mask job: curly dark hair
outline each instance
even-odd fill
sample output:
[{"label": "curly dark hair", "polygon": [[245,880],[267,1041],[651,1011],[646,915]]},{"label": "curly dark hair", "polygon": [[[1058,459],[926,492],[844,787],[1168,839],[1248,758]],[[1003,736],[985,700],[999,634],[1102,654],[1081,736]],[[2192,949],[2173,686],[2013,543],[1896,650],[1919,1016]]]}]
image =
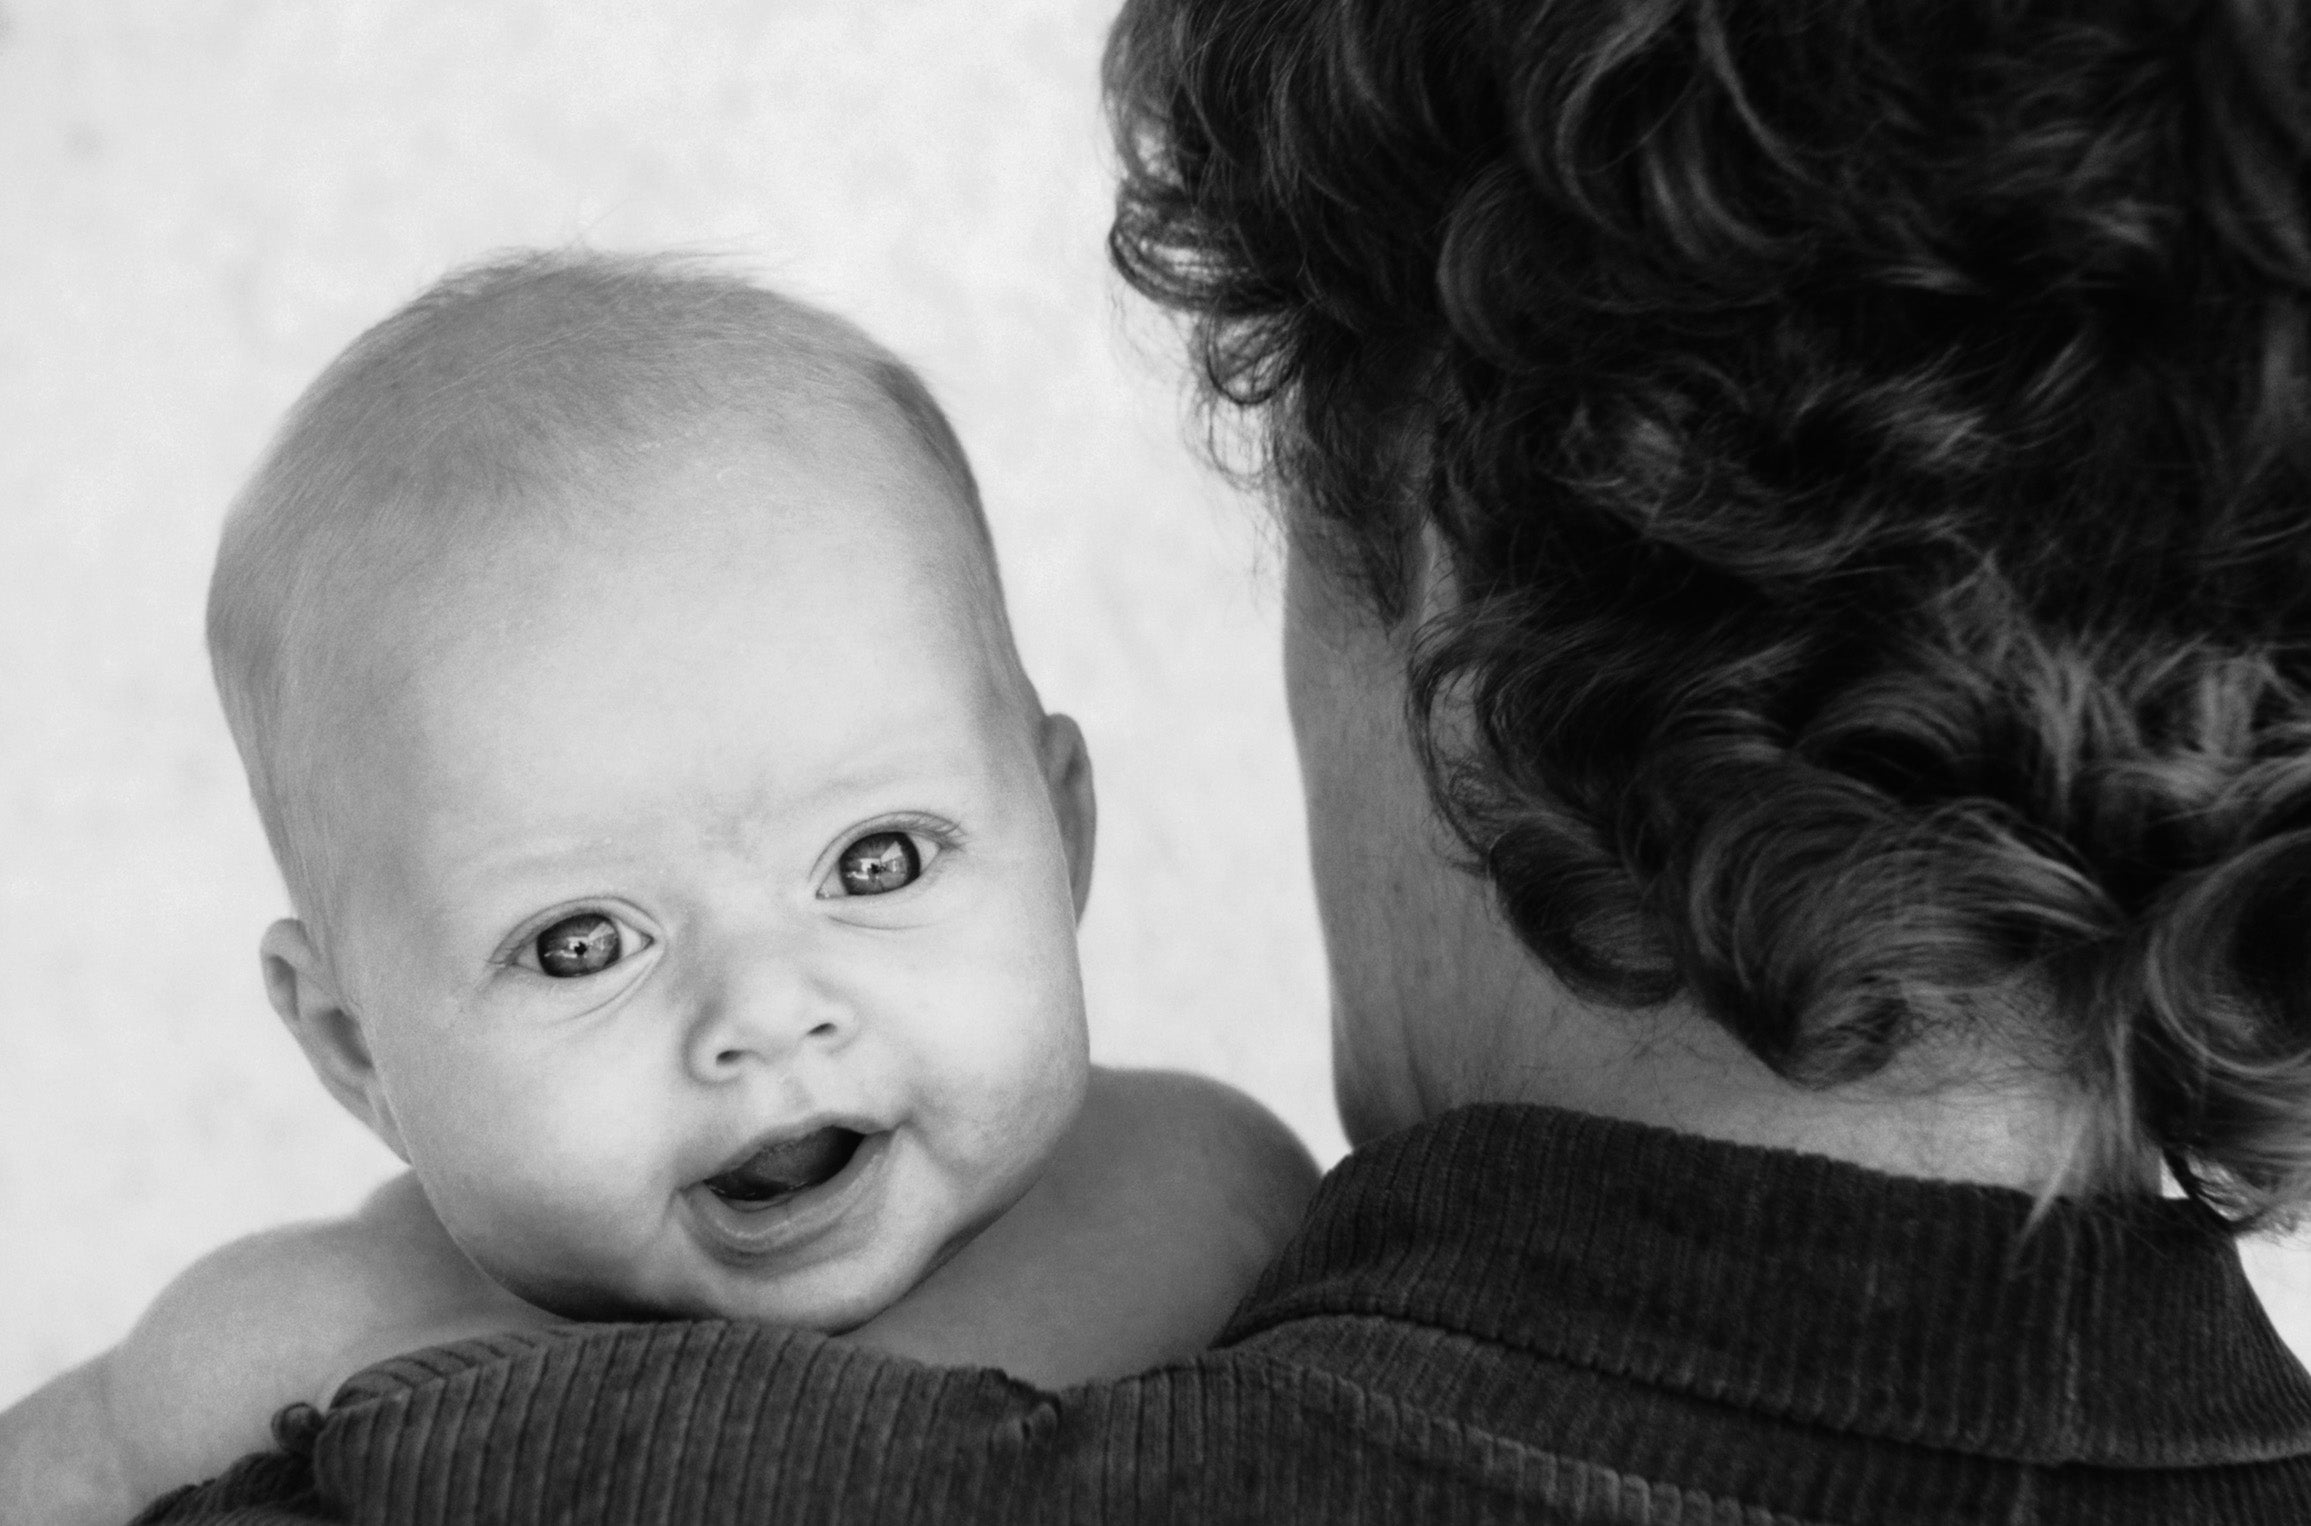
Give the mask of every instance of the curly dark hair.
[{"label": "curly dark hair", "polygon": [[2082,1165],[2163,1151],[2189,1189],[2242,1228],[2291,1213],[2311,1189],[2311,108],[2304,11],[2278,0],[1130,0],[1111,37],[1106,87],[1124,170],[1110,251],[1133,287],[1186,315],[1209,403],[1250,420],[1291,533],[1398,621],[1425,523],[1447,559],[1456,605],[1417,633],[1413,711],[1437,798],[1524,941],[1579,992],[1621,1006],[1688,994],[1781,1075],[1818,1086],[1869,1076],[1924,1033],[1994,1030],[2099,1099]]}]

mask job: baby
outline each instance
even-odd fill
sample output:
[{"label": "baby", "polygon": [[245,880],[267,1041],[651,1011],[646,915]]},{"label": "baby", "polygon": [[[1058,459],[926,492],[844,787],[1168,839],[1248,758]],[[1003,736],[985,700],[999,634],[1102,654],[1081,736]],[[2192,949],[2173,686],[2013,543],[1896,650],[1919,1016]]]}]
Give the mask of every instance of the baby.
[{"label": "baby", "polygon": [[709,1317],[809,1327],[931,1362],[995,1366],[1047,1386],[1135,1371],[1203,1348],[1299,1217],[1315,1171],[1293,1136],[1249,1099],[1210,1081],[1090,1067],[1073,934],[1092,868],[1092,776],[1076,725],[1042,711],[1012,646],[987,531],[961,447],[915,376],[843,322],[724,276],[659,261],[553,254],[456,276],[362,337],[306,394],[228,522],[211,595],[211,642],[222,697],[296,912],[262,940],[268,994],[328,1090],[410,1167],[347,1220],[280,1229],[225,1247],[178,1278],[122,1344],[0,1416],[0,1518],[117,1521],[151,1496],[265,1444],[271,1415],[400,1350],[557,1320]]}]

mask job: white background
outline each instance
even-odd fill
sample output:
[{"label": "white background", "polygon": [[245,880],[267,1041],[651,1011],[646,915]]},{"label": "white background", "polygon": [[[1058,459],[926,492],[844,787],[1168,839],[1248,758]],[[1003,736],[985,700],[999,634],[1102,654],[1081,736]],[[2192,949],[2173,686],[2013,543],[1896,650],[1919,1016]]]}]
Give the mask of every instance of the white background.
[{"label": "white background", "polygon": [[[1274,650],[1275,569],[1258,514],[1200,470],[1188,447],[1174,346],[1104,271],[1108,186],[1095,65],[1112,0],[649,0],[0,0],[0,797],[0,1404],[118,1337],[159,1284],[197,1252],[255,1226],[346,1209],[392,1162],[323,1097],[261,999],[254,944],[283,903],[207,681],[199,615],[218,516],[284,406],[341,344],[452,265],[513,244],[729,251],[765,278],[852,315],[924,369],[981,472],[1028,664],[1049,702],[1085,723],[1102,791],[1101,865],[1084,935],[1096,1053],[1110,1061],[1201,1067],[1266,1099],[1329,1161],[1340,1149],[1324,1061],[1322,977]],[[2281,1324],[2311,1336],[2311,1283],[2301,1255],[2255,1252]]]}]

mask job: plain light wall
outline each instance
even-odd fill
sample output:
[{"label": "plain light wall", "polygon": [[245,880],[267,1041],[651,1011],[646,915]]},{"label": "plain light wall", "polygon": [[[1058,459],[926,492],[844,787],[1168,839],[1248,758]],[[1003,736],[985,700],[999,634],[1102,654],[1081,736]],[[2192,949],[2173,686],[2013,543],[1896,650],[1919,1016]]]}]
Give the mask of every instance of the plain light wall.
[{"label": "plain light wall", "polygon": [[[1118,292],[1102,261],[1109,183],[1096,99],[1096,55],[1113,0],[636,0],[13,0],[0,39],[0,821],[0,1404],[119,1336],[160,1283],[202,1249],[256,1226],[347,1209],[393,1162],[325,1098],[265,1006],[256,975],[256,936],[285,907],[209,687],[199,623],[219,515],[286,403],[343,343],[449,267],[514,244],[722,250],[785,288],[852,315],[924,370],[970,448],[985,489],[1027,662],[1049,703],[1084,722],[1101,786],[1100,866],[1083,937],[1097,1054],[1108,1061],[1193,1066],[1263,1097],[1328,1161],[1341,1150],[1324,1059],[1323,979],[1275,653],[1275,577],[1257,513],[1200,468],[1186,442],[1177,359],[1165,329]],[[2304,1259],[2261,1247],[2253,1255],[2283,1325],[2311,1325]]]}]

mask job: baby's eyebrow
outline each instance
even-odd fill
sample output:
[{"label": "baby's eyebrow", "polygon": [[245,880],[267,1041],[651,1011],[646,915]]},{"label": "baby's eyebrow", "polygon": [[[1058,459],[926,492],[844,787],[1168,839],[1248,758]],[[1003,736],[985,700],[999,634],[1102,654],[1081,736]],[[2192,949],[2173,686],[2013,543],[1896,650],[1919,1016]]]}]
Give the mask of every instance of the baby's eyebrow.
[{"label": "baby's eyebrow", "polygon": [[475,887],[510,890],[528,880],[543,880],[579,861],[631,856],[621,834],[594,832],[565,838],[482,846],[451,852],[436,866],[433,881],[453,893]]},{"label": "baby's eyebrow", "polygon": [[828,773],[821,781],[804,790],[788,792],[788,799],[795,810],[808,810],[832,800],[871,795],[909,787],[933,794],[952,795],[980,770],[962,763],[951,746],[909,740],[888,751]]},{"label": "baby's eyebrow", "polygon": [[894,757],[837,772],[805,789],[767,791],[772,800],[732,801],[715,819],[716,840],[746,843],[791,822],[807,822],[815,834],[832,837],[876,816],[913,810],[941,816],[959,814],[963,806],[986,792],[977,782],[985,771],[960,764],[949,749],[920,748],[913,756]]},{"label": "baby's eyebrow", "polygon": [[[803,821],[824,834],[838,833],[875,814],[911,809],[949,815],[984,792],[977,781],[984,771],[957,758],[953,749],[919,744],[832,773],[804,789],[769,786],[685,823],[698,837],[687,849],[649,831],[646,821],[630,822],[626,829],[591,830],[541,838],[527,833],[499,844],[484,839],[458,849],[436,876],[454,886],[546,877],[578,860],[653,860],[714,844],[751,844],[766,833]],[[679,822],[685,814],[677,810],[665,820]]]}]

